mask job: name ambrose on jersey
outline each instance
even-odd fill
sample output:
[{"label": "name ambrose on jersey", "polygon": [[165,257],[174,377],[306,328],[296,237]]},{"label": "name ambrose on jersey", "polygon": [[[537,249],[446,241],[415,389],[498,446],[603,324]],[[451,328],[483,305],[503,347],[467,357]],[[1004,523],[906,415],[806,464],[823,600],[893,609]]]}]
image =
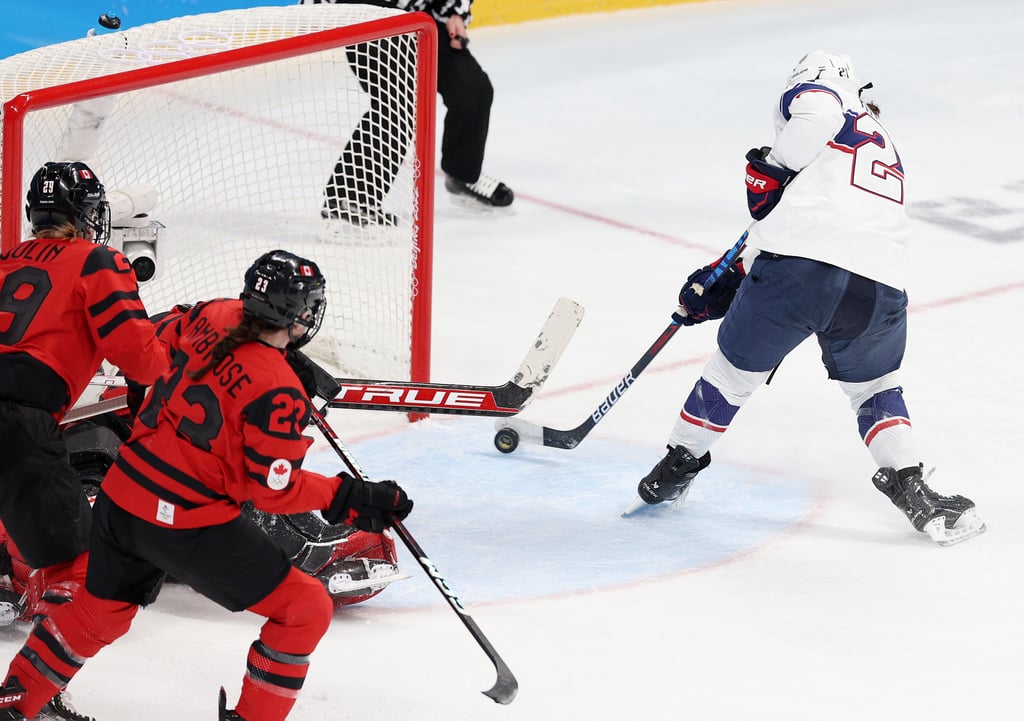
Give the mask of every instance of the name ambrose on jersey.
[{"label": "name ambrose on jersey", "polygon": [[[211,368],[217,382],[231,398],[236,398],[239,391],[252,383],[252,379],[245,371],[241,363],[236,361],[234,353],[229,352],[219,363]],[[200,316],[190,328],[186,337],[194,348],[201,356],[204,361],[208,359],[217,343],[222,337],[221,331],[213,326],[205,317]]]}]

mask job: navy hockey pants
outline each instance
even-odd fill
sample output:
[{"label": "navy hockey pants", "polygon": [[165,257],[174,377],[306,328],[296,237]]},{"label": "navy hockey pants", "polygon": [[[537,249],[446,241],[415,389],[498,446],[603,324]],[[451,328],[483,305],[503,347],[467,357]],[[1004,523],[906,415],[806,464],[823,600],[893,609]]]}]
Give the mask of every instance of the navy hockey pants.
[{"label": "navy hockey pants", "polygon": [[822,358],[830,379],[855,383],[873,380],[900,368],[906,345],[907,297],[905,292],[822,262],[791,256],[781,256],[762,252],[754,261],[719,329],[718,345],[728,361],[741,370],[763,372],[775,368],[786,355],[810,335],[815,335],[822,350]]}]

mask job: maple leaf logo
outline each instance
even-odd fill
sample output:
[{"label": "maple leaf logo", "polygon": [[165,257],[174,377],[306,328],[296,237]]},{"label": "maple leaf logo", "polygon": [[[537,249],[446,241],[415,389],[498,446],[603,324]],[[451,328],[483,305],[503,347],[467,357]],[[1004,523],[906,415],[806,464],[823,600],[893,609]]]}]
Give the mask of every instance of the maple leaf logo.
[{"label": "maple leaf logo", "polygon": [[280,458],[269,464],[269,471],[266,481],[266,485],[273,490],[283,490],[288,487],[293,466],[287,459]]}]

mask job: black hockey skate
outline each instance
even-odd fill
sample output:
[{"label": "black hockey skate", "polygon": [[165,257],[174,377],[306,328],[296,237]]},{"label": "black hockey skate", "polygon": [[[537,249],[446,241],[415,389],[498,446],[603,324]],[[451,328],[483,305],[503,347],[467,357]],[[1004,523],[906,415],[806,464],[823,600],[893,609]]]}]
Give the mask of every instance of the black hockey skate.
[{"label": "black hockey skate", "polygon": [[226,709],[226,692],[222,686],[219,693],[218,710],[218,721],[246,721],[233,710]]},{"label": "black hockey skate", "polygon": [[880,468],[872,478],[874,485],[888,497],[907,517],[917,531],[924,532],[936,543],[943,546],[953,545],[978,535],[986,530],[986,526],[976,515],[974,502],[960,495],[944,496],[935,492],[926,485],[922,465],[902,469],[898,471],[892,468]]},{"label": "black hockey skate", "polygon": [[680,505],[685,499],[693,479],[698,473],[709,465],[711,460],[710,451],[698,459],[683,446],[669,447],[667,454],[638,484],[638,498],[622,515],[628,515],[646,505],[654,505],[664,502],[671,502],[674,507]]},{"label": "black hockey skate", "polygon": [[32,721],[95,721],[95,719],[80,713],[70,704],[66,691],[62,690],[47,703],[34,718]]},{"label": "black hockey skate", "polygon": [[481,174],[475,183],[468,183],[446,175],[445,188],[454,198],[475,201],[476,206],[482,206],[486,208],[497,208],[510,206],[514,200],[514,193],[507,185],[485,174]]},{"label": "black hockey skate", "polygon": [[377,207],[359,203],[343,198],[337,198],[327,197],[320,214],[324,219],[345,221],[361,227],[374,226],[385,226],[392,227],[397,225],[398,219],[396,215],[384,211]]},{"label": "black hockey skate", "polygon": [[15,703],[24,697],[25,689],[19,681],[17,677],[11,677],[7,683],[0,690],[0,704],[5,704],[0,709],[0,721],[27,721],[26,717],[9,705]]}]

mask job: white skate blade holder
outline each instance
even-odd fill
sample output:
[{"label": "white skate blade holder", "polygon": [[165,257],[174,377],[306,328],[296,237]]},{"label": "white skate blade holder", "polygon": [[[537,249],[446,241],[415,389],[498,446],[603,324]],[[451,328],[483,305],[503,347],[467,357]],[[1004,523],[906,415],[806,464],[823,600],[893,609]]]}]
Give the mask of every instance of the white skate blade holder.
[{"label": "white skate blade holder", "polygon": [[978,517],[973,507],[961,514],[952,528],[946,528],[945,517],[941,516],[933,519],[926,524],[923,530],[933,542],[941,546],[952,546],[973,538],[984,532],[987,528],[984,522]]},{"label": "white skate blade holder", "polygon": [[368,578],[354,579],[350,573],[339,573],[332,575],[328,581],[328,592],[333,595],[363,591],[379,591],[391,583],[411,578],[410,574],[400,572],[396,566],[384,563],[370,565],[364,560],[367,565]]},{"label": "white skate blade holder", "polygon": [[[987,526],[977,515],[975,509],[971,508],[961,514],[952,528],[946,528],[945,517],[938,517],[928,522],[923,529],[930,539],[938,545],[945,547],[958,544],[980,535],[987,530]],[[663,505],[661,504],[649,504],[637,495],[632,502],[622,513],[621,517],[627,517],[645,508]],[[667,504],[674,511],[680,507],[688,494],[689,488],[684,493]]]},{"label": "white skate blade holder", "polygon": [[678,510],[683,504],[689,492],[688,488],[676,498],[668,502],[656,504],[649,504],[639,496],[636,496],[633,501],[620,515],[624,518],[630,516],[640,510],[653,507],[666,506],[673,512]]}]

